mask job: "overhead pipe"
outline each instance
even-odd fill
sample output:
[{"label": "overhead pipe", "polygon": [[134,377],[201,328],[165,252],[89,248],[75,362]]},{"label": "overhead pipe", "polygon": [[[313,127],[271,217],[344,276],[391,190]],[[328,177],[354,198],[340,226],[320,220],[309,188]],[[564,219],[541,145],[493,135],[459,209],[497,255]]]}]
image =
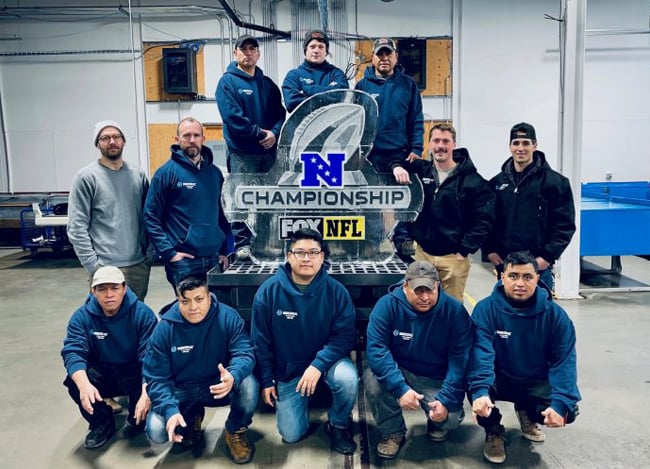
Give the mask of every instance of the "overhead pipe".
[{"label": "overhead pipe", "polygon": [[274,28],[270,28],[265,26],[244,22],[240,19],[232,8],[228,5],[227,0],[219,0],[219,2],[222,6],[225,12],[234,24],[235,23],[238,27],[268,33],[277,36],[283,39],[291,39],[291,32],[284,31],[278,30]]}]

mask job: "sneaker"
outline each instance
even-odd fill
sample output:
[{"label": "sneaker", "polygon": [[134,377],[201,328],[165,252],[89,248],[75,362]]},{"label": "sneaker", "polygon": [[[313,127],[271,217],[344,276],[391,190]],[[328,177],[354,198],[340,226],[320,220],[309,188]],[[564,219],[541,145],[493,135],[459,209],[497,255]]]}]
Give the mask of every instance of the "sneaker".
[{"label": "sneaker", "polygon": [[541,430],[540,426],[536,423],[531,420],[527,412],[522,410],[517,410],[517,416],[519,420],[522,433],[522,436],[527,439],[534,442],[545,442],[545,434]]},{"label": "sneaker", "polygon": [[250,462],[253,458],[255,448],[253,444],[248,441],[246,434],[247,428],[243,427],[233,433],[231,433],[226,430],[225,435],[225,441],[233,461],[237,464],[244,464]]},{"label": "sneaker", "polygon": [[114,414],[118,414],[122,412],[123,408],[121,404],[112,398],[105,398],[104,401],[111,409]]},{"label": "sneaker", "polygon": [[236,250],[236,255],[237,259],[244,260],[249,259],[251,256],[251,251],[250,246],[242,246]]},{"label": "sneaker", "polygon": [[83,446],[87,449],[95,449],[100,447],[107,443],[112,437],[115,433],[116,429],[114,422],[101,424],[91,429],[86,438]]},{"label": "sneaker", "polygon": [[348,428],[342,429],[332,426],[330,422],[328,421],[325,426],[325,432],[330,438],[331,443],[330,448],[338,453],[346,455],[353,454],[356,449],[356,445]]},{"label": "sneaker", "polygon": [[447,438],[448,430],[443,430],[438,428],[433,421],[427,419],[427,435],[428,439],[434,442],[444,442]]},{"label": "sneaker", "polygon": [[377,455],[384,459],[393,459],[398,453],[400,449],[405,442],[405,435],[396,435],[392,434],[394,435],[389,435],[382,439],[377,445]]},{"label": "sneaker", "polygon": [[486,437],[483,450],[483,454],[486,460],[492,463],[498,464],[502,463],[506,460],[505,445],[505,428],[500,424],[495,430],[491,431],[486,430]]}]

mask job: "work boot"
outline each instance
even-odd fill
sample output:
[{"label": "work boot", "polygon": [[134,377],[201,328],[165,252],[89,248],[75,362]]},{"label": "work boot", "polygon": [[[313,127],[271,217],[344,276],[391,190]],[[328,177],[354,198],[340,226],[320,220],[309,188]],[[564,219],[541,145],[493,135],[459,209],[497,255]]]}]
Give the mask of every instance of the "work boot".
[{"label": "work boot", "polygon": [[353,454],[356,449],[356,445],[348,428],[342,429],[332,426],[330,422],[328,421],[325,426],[325,432],[330,438],[331,444],[330,446],[332,450],[344,455]]},{"label": "work boot", "polygon": [[540,426],[529,418],[527,411],[523,410],[517,410],[517,416],[519,420],[522,433],[522,436],[527,439],[534,442],[545,442],[545,434],[541,430]]},{"label": "work boot", "polygon": [[490,428],[486,428],[486,437],[483,450],[483,454],[486,460],[492,463],[498,464],[502,463],[506,460],[505,443],[505,428],[500,424]]},{"label": "work boot", "polygon": [[83,446],[87,449],[95,449],[100,447],[107,443],[111,438],[114,434],[116,430],[115,422],[111,421],[100,424],[91,429],[86,438]]},{"label": "work boot", "polygon": [[248,441],[246,434],[247,428],[243,427],[233,433],[226,430],[225,437],[225,441],[230,453],[231,457],[236,464],[244,464],[250,462],[253,458],[255,448],[253,444]]},{"label": "work boot", "polygon": [[443,430],[438,428],[436,424],[432,420],[427,419],[427,435],[428,439],[434,442],[443,442],[447,439],[448,430]]},{"label": "work boot", "polygon": [[122,412],[123,408],[121,404],[112,398],[105,398],[104,401],[111,409],[114,414],[118,414]]},{"label": "work boot", "polygon": [[377,452],[378,456],[384,459],[393,459],[398,453],[400,449],[403,445],[406,439],[404,435],[397,435],[393,434],[385,437],[377,444]]}]

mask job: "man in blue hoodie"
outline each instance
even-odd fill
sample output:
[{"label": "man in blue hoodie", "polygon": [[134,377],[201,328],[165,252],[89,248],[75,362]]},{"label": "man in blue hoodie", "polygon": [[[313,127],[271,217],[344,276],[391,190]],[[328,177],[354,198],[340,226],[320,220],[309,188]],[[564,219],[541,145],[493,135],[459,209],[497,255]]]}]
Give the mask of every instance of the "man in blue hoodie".
[{"label": "man in blue hoodie", "polygon": [[251,333],[255,348],[263,400],[268,405],[275,408],[277,427],[285,443],[294,443],[304,437],[309,427],[308,402],[321,379],[332,390],[333,402],[324,431],[330,436],[332,450],[342,454],[351,454],[357,449],[350,432],[350,414],[357,398],[358,375],[349,355],[355,344],[355,310],[350,295],[342,284],[328,275],[324,262],[328,251],[319,232],[309,229],[302,229],[292,233],[287,252],[287,263],[281,266],[275,274],[261,285],[253,300]]},{"label": "man in blue hoodie", "polygon": [[115,266],[103,266],[96,270],[91,280],[91,292],[85,304],[74,312],[67,325],[67,333],[61,353],[67,373],[64,383],[71,397],[77,404],[84,419],[88,421],[90,430],[83,445],[88,449],[99,448],[109,441],[117,429],[112,409],[103,401],[106,396],[128,395],[129,403],[126,433],[134,433],[142,428],[151,404],[142,380],[142,364],[149,339],[157,322],[155,315],[151,309],[137,299],[136,295],[126,286],[124,274]]},{"label": "man in blue hoodie", "polygon": [[145,227],[157,253],[164,260],[167,279],[174,289],[180,280],[189,276],[205,276],[208,271],[220,264],[224,270],[228,266],[227,253],[228,249],[227,242],[230,226],[223,212],[221,201],[223,174],[213,163],[213,152],[203,145],[204,137],[202,124],[189,116],[178,123],[176,139],[178,143],[171,146],[171,158],[155,172],[145,201],[144,212]]},{"label": "man in blue hoodie", "polygon": [[[223,124],[223,134],[227,147],[227,168],[230,173],[267,173],[276,161],[277,142],[286,114],[282,102],[280,90],[274,82],[256,65],[260,57],[259,43],[253,36],[243,35],[236,40],[234,52],[234,61],[229,64],[226,71],[219,80],[216,91],[216,100]],[[232,227],[237,257],[246,258],[250,256],[250,248],[254,239],[253,232],[242,222],[235,222]]]},{"label": "man in blue hoodie", "polygon": [[464,418],[463,406],[466,370],[472,343],[472,326],[470,318],[462,304],[442,291],[437,270],[427,261],[415,261],[408,266],[403,283],[391,287],[391,291],[378,301],[370,316],[367,332],[367,353],[368,367],[363,378],[366,396],[381,437],[376,449],[379,458],[394,459],[406,439],[406,427],[402,411],[423,409],[427,417],[427,433],[430,440],[440,443],[446,439],[448,431],[457,428]]},{"label": "man in blue hoodie", "polygon": [[325,32],[320,30],[313,30],[306,33],[303,45],[305,60],[300,66],[288,72],[282,84],[282,93],[287,111],[291,112],[306,99],[318,93],[332,90],[349,88],[348,80],[343,71],[325,60],[329,52],[329,39]]},{"label": "man in blue hoodie", "polygon": [[367,67],[363,78],[354,86],[358,90],[365,91],[375,98],[378,104],[378,117],[376,138],[368,158],[378,172],[391,172],[399,184],[409,183],[410,179],[407,171],[404,167],[406,161],[412,161],[421,157],[423,150],[424,125],[421,96],[416,83],[412,78],[405,74],[403,66],[398,64],[398,55],[395,42],[389,38],[378,38],[373,45],[372,67]]},{"label": "man in blue hoodie", "polygon": [[252,460],[255,448],[247,439],[246,432],[257,404],[259,387],[252,373],[255,363],[252,345],[243,320],[234,309],[218,302],[217,297],[210,293],[204,278],[190,277],[181,281],[177,287],[178,300],[163,317],[153,333],[143,370],[152,404],[152,411],[147,419],[146,433],[152,443],[161,444],[168,442],[181,443],[186,447],[199,446],[201,437],[201,426],[206,406],[211,407],[230,405],[231,409],[225,425],[225,441],[234,463],[243,464]]},{"label": "man in blue hoodie", "polygon": [[472,403],[473,414],[479,425],[485,429],[486,437],[483,453],[485,458],[492,463],[503,463],[506,459],[504,434],[506,429],[501,424],[501,413],[494,403],[498,400],[514,402],[523,437],[534,442],[543,442],[546,438],[538,426],[561,427],[574,421],[578,413],[578,403],[581,398],[577,385],[576,344],[575,328],[567,313],[551,298],[547,289],[538,287],[540,277],[536,258],[528,251],[511,253],[504,259],[504,270],[491,295],[477,304],[471,318],[475,325],[475,339],[468,373],[469,393]]}]

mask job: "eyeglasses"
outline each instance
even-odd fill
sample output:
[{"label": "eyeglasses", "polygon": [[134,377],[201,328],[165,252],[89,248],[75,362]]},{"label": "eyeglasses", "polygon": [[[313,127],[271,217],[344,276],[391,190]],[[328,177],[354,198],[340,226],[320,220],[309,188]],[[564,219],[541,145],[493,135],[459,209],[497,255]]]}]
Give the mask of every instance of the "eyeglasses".
[{"label": "eyeglasses", "polygon": [[123,140],[123,137],[120,135],[105,135],[100,137],[99,136],[98,140],[103,143],[107,143],[114,139],[115,142],[119,142]]},{"label": "eyeglasses", "polygon": [[308,257],[308,258],[313,259],[319,256],[323,251],[314,249],[309,251],[303,250],[299,250],[293,251],[289,250],[288,252],[292,254],[297,258],[300,259],[304,259]]},{"label": "eyeglasses", "polygon": [[442,139],[443,138],[436,138],[432,139],[432,141],[433,143],[438,144],[442,143],[442,144],[446,145],[452,142],[451,141],[451,140],[446,138]]}]

